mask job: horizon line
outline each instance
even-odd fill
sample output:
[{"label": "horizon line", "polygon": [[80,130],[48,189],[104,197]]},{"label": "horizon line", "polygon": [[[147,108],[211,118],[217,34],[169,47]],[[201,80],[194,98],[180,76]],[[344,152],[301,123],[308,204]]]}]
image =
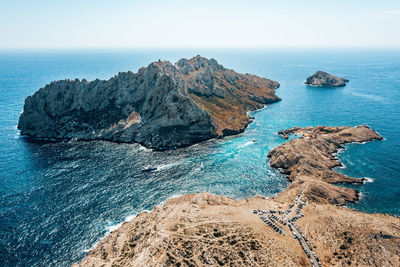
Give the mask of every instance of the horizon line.
[{"label": "horizon line", "polygon": [[180,49],[191,50],[200,49],[198,50],[207,49],[226,49],[233,50],[250,49],[254,50],[273,49],[364,49],[383,49],[400,50],[400,45],[370,45],[366,45],[358,46],[360,45],[337,46],[319,46],[305,45],[297,46],[285,45],[277,46],[279,45],[273,46],[197,46],[199,47],[193,46],[77,46],[63,47],[59,46],[27,47],[0,47],[0,51],[24,51],[47,50],[51,51],[60,50],[123,50],[161,50]]}]

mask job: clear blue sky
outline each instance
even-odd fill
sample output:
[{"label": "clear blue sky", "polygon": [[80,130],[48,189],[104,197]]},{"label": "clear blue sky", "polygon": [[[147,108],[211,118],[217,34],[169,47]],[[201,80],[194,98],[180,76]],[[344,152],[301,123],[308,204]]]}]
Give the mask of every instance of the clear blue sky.
[{"label": "clear blue sky", "polygon": [[0,48],[25,48],[132,47],[254,47],[299,46],[336,47],[381,46],[400,47],[400,0],[350,0],[318,1],[314,0],[292,1],[288,0],[240,1],[210,1],[148,0],[144,1],[124,0],[71,0],[67,1],[53,0],[0,0]]}]

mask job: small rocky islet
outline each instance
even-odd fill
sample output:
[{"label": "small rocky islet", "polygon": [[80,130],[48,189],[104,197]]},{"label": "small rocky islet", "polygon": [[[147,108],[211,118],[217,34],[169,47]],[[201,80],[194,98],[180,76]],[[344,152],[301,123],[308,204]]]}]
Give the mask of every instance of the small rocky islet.
[{"label": "small rocky islet", "polygon": [[346,83],[350,81],[349,80],[344,78],[340,78],[325,72],[321,71],[317,71],[317,72],[310,76],[306,79],[305,84],[309,86],[320,87],[341,87],[346,86]]},{"label": "small rocky islet", "polygon": [[123,72],[108,80],[64,80],[52,82],[32,95],[26,98],[23,112],[20,117],[18,125],[22,135],[39,138],[86,140],[104,140],[117,142],[138,143],[146,147],[160,149],[183,147],[216,137],[241,133],[252,120],[247,112],[281,100],[274,94],[280,83],[250,74],[241,74],[225,68],[215,60],[197,56],[190,59],[181,59],[175,64],[165,61],[158,61],[140,69],[137,73]]}]

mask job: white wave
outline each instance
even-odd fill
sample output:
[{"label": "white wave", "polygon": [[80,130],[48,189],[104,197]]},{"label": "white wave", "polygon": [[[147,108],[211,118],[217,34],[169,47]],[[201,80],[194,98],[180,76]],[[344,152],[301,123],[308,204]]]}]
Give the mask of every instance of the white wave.
[{"label": "white wave", "polygon": [[147,152],[151,152],[153,150],[148,148],[147,148],[139,144],[138,143],[139,148],[137,149],[142,150]]},{"label": "white wave", "polygon": [[[107,225],[104,226],[106,230],[106,234],[97,241],[89,248],[87,248],[83,249],[83,252],[87,253],[91,250],[95,248],[103,239],[109,235],[115,230],[116,230],[120,227],[126,222],[128,222],[132,220],[137,217],[140,213],[145,212],[150,212],[153,210],[146,210],[146,209],[137,213],[131,214],[133,215],[129,215],[120,223],[112,223],[108,222]],[[153,206],[155,207],[160,206],[166,205],[165,204],[168,200],[173,198],[177,198],[185,194],[175,194],[165,199],[167,200],[162,201],[157,205]]]},{"label": "white wave", "polygon": [[171,199],[180,197],[184,195],[185,194],[187,193],[182,193],[184,194],[175,194],[169,197],[163,201],[162,201],[157,205],[155,206],[161,206],[165,205],[168,200]]},{"label": "white wave", "polygon": [[87,253],[96,247],[100,242],[101,241],[99,241],[95,243],[92,247],[83,249],[83,252],[86,253]]},{"label": "white wave", "polygon": [[334,154],[339,154],[344,151],[345,151],[345,148],[338,148],[336,153]]},{"label": "white wave", "polygon": [[74,169],[78,168],[80,166],[79,162],[76,162],[71,164],[71,168]]},{"label": "white wave", "polygon": [[110,233],[122,226],[122,225],[125,221],[122,222],[117,224],[110,224],[106,226],[105,227],[106,231],[108,232],[106,233]]},{"label": "white wave", "polygon": [[339,166],[336,168],[343,169],[347,168],[347,166],[341,162],[340,161],[341,166]]},{"label": "white wave", "polygon": [[175,162],[173,163],[161,165],[157,165],[157,167],[156,165],[157,169],[156,171],[167,169],[172,168],[170,167],[176,166],[181,164],[181,162]]},{"label": "white wave", "polygon": [[374,179],[369,177],[363,177],[364,181],[364,183],[373,183],[374,181]]},{"label": "white wave", "polygon": [[[106,226],[104,226],[105,230],[106,230],[106,234],[102,237],[89,248],[87,248],[83,249],[83,252],[87,253],[91,250],[95,248],[103,239],[109,235],[115,230],[116,230],[120,227],[126,222],[128,222],[135,218],[140,213],[135,213],[135,214],[127,216],[121,223],[115,223],[115,224],[108,222]],[[144,212],[150,212],[152,211],[146,210],[141,211]]]},{"label": "white wave", "polygon": [[262,108],[255,110],[246,112],[247,115],[254,114],[260,112],[264,110],[269,106],[265,104],[264,104]]},{"label": "white wave", "polygon": [[332,154],[336,160],[339,160],[339,156],[342,152],[346,150],[346,148],[339,148],[338,147],[337,152],[333,153]]},{"label": "white wave", "polygon": [[241,144],[237,147],[239,148],[243,148],[253,144],[255,143],[253,141],[249,141],[243,144]]},{"label": "white wave", "polygon": [[361,144],[366,144],[368,142],[366,141],[362,141],[360,142],[354,142],[352,143]]},{"label": "white wave", "polygon": [[357,144],[364,144],[369,143],[374,141],[375,140],[372,140],[368,141],[357,142],[355,141],[350,143]]},{"label": "white wave", "polygon": [[[226,157],[228,157],[235,154],[234,152],[228,152],[223,155]],[[223,154],[222,152],[221,154]]]}]

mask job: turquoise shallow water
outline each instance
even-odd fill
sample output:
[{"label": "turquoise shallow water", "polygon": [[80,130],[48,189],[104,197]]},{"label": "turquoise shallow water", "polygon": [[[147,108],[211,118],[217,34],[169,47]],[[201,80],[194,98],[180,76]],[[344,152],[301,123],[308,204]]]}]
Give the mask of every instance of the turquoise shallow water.
[{"label": "turquoise shallow water", "polygon": [[[283,190],[288,184],[284,177],[269,167],[266,156],[269,150],[284,142],[275,132],[294,126],[335,125],[352,125],[368,124],[385,137],[385,141],[377,141],[364,144],[351,144],[339,155],[346,167],[338,171],[357,177],[370,177],[374,182],[354,187],[362,193],[362,200],[349,207],[368,212],[379,212],[400,215],[400,168],[398,164],[400,151],[400,51],[308,50],[280,50],[244,51],[232,50],[104,51],[0,52],[0,262],[5,266],[37,266],[48,265],[65,266],[83,258],[87,250],[118,224],[144,210],[150,210],[170,197],[190,192],[207,191],[237,198],[243,198],[256,195],[271,196]],[[39,143],[20,137],[15,127],[26,96],[53,80],[68,78],[107,79],[120,71],[135,70],[161,58],[174,62],[181,57],[191,57],[198,53],[203,56],[216,58],[221,64],[238,71],[252,73],[279,81],[281,86],[277,93],[283,100],[254,113],[256,119],[243,134],[221,140],[207,142],[176,151],[152,152],[135,145],[103,142]],[[347,87],[334,89],[306,87],[303,82],[307,76],[317,70],[322,70],[351,79]],[[159,166],[159,171],[142,175],[141,168],[149,163]]]}]

